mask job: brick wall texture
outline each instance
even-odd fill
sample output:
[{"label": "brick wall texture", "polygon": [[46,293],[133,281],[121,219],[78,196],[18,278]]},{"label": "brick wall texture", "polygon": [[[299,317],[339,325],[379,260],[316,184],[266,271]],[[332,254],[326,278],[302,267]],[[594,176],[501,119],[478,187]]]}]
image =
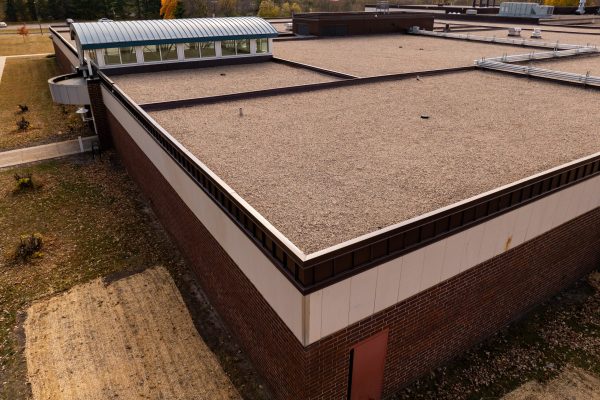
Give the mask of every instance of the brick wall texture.
[{"label": "brick wall texture", "polygon": [[[149,199],[160,220],[178,245],[211,301],[257,369],[269,383],[277,399],[344,399],[347,394],[350,348],[355,344],[389,327],[389,339],[384,381],[385,398],[433,368],[451,359],[525,313],[542,300],[552,295],[597,266],[600,260],[600,208],[592,211],[516,248],[510,250],[455,277],[304,348],[206,229],[186,206],[112,115],[107,114],[114,144],[129,173]],[[274,267],[272,273],[279,273]]]},{"label": "brick wall texture", "polygon": [[58,47],[54,41],[52,41],[54,50],[56,57],[56,61],[58,65],[60,73],[62,74],[66,74],[74,72],[74,69],[68,58],[66,56]]},{"label": "brick wall texture", "polygon": [[108,122],[108,112],[103,101],[100,80],[87,80],[89,94],[91,105],[91,109],[90,111],[94,119],[95,129],[102,149],[107,149],[113,147],[111,129]]}]

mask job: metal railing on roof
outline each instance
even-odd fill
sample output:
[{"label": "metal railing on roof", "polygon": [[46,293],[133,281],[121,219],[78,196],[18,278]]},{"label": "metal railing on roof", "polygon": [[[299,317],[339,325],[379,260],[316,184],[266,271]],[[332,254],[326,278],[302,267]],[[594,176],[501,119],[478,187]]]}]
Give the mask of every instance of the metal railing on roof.
[{"label": "metal railing on roof", "polygon": [[586,86],[595,86],[600,87],[600,77],[590,75],[589,71],[586,75],[567,72],[546,69],[529,66],[518,65],[492,60],[476,60],[476,65],[481,68],[489,69],[508,72],[521,75],[531,76],[578,84]]},{"label": "metal railing on roof", "polygon": [[505,54],[499,57],[487,58],[482,58],[481,61],[485,60],[488,61],[496,61],[508,63],[529,61],[568,57],[578,56],[579,55],[599,53],[599,50],[595,47],[585,47],[566,50],[556,50],[545,52],[537,52],[533,51],[529,53],[511,55]]},{"label": "metal railing on roof", "polygon": [[520,46],[544,48],[559,50],[564,50],[593,47],[590,45],[580,45],[560,43],[559,41],[553,42],[545,42],[537,40],[530,40],[522,38],[517,38],[480,36],[470,34],[443,32],[437,32],[418,29],[413,29],[408,33],[418,35],[467,40],[481,42],[505,44]]}]

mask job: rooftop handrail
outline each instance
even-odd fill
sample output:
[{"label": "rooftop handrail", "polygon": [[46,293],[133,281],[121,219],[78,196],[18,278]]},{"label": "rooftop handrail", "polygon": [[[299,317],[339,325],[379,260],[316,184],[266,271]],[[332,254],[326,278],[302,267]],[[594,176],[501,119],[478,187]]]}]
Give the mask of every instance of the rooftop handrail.
[{"label": "rooftop handrail", "polygon": [[468,34],[445,32],[431,31],[420,29],[416,30],[412,30],[408,33],[418,35],[440,37],[473,41],[498,43],[529,47],[545,48],[559,50],[565,50],[592,47],[589,45],[563,44],[558,41],[554,42],[544,42],[537,40],[529,40],[522,38],[517,39],[492,37],[486,36],[480,36]]}]

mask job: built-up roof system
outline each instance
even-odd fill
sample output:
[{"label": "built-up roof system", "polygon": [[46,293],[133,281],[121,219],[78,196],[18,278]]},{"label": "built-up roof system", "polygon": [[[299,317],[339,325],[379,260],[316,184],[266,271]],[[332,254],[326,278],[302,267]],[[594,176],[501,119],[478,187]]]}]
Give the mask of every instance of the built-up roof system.
[{"label": "built-up roof system", "polygon": [[232,17],[228,18],[205,18],[133,21],[99,22],[75,23],[71,24],[71,30],[77,38],[83,50],[116,47],[136,46],[154,44],[230,40],[249,38],[269,38],[278,36],[277,32],[273,26],[262,18],[254,17]]}]

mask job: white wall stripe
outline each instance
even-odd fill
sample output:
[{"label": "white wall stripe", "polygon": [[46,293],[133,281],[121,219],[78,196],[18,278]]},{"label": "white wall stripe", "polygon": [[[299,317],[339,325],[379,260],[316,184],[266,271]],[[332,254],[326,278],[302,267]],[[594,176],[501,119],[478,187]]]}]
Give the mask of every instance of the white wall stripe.
[{"label": "white wall stripe", "polygon": [[[107,108],[123,126],[130,136],[170,184],[190,209],[216,239],[301,343],[304,343],[303,324],[303,297],[297,289],[278,271],[274,267],[272,263],[218,207],[159,146],[116,99],[103,86],[102,90],[103,98]],[[347,310],[346,318],[339,322],[347,323]],[[350,304],[346,300],[346,307]]]}]

